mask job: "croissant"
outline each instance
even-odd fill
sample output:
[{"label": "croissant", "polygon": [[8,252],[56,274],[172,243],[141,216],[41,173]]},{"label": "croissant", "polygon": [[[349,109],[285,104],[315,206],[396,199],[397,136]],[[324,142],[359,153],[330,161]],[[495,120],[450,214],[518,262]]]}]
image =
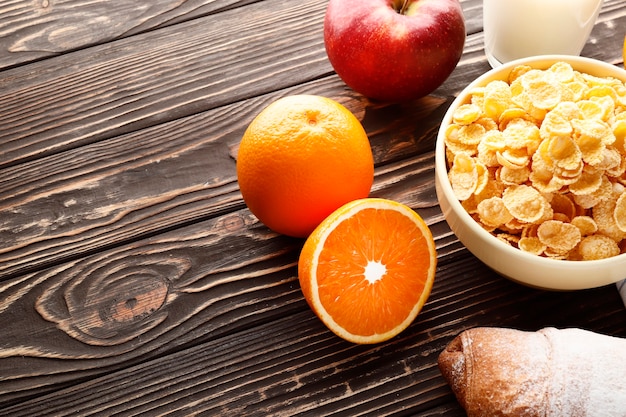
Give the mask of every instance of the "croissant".
[{"label": "croissant", "polygon": [[563,329],[545,328],[536,332],[528,332],[504,328],[490,328],[482,327],[464,331],[451,342],[440,355],[438,362],[441,372],[469,417],[513,416],[518,417],[626,417],[626,339],[619,338],[574,328]]}]

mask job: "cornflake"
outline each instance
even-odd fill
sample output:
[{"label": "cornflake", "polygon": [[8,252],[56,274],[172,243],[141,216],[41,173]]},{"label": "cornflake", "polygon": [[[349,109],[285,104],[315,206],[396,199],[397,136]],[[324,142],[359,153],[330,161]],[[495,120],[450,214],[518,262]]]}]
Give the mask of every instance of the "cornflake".
[{"label": "cornflake", "polygon": [[620,249],[617,243],[612,239],[606,236],[599,234],[595,234],[586,237],[582,240],[579,246],[579,252],[583,260],[592,260],[603,259],[619,255],[620,253]]},{"label": "cornflake", "polygon": [[504,190],[502,198],[504,205],[512,215],[516,219],[523,223],[537,223],[546,219],[552,218],[553,211],[549,203],[544,196],[539,193],[536,189],[531,186],[525,185],[516,185],[508,187]]},{"label": "cornflake", "polygon": [[499,239],[523,251],[539,256],[568,260],[592,260],[615,256],[626,251],[626,83],[611,77],[598,77],[576,71],[566,62],[557,62],[545,71],[522,65],[514,68],[506,81],[496,80],[473,90],[467,102],[457,108],[445,136],[450,181],[456,196],[471,216],[483,227]]},{"label": "cornflake", "polygon": [[474,159],[464,153],[455,154],[453,165],[449,172],[449,179],[456,196],[461,201],[466,200],[473,195],[478,183],[478,173]]},{"label": "cornflake", "polygon": [[538,237],[541,242],[556,253],[565,254],[574,249],[581,240],[582,236],[581,232],[575,225],[557,220],[547,220],[540,225],[537,230]]},{"label": "cornflake", "polygon": [[477,206],[477,213],[481,222],[489,226],[498,227],[510,222],[514,217],[508,210],[500,197],[490,197],[492,198],[485,199],[479,202]]}]

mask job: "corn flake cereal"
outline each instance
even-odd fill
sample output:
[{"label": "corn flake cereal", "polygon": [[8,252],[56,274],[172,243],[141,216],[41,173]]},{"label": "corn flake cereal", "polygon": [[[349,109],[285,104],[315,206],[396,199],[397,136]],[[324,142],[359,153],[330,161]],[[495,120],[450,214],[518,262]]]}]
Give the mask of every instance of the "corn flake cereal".
[{"label": "corn flake cereal", "polygon": [[497,169],[496,175],[496,179],[498,179],[503,183],[507,185],[522,184],[529,180],[530,171],[526,165],[520,168],[511,168],[507,166],[503,166]]},{"label": "corn flake cereal", "polygon": [[480,118],[482,114],[482,110],[478,105],[472,104],[465,104],[458,107],[453,116],[454,123],[462,125],[466,125],[470,124],[474,122]]},{"label": "corn flake cereal", "polygon": [[579,252],[583,260],[592,260],[603,259],[619,255],[620,253],[620,249],[617,242],[606,236],[599,234],[595,234],[586,237],[582,240],[579,246]]},{"label": "corn flake cereal", "polygon": [[485,116],[497,121],[501,114],[510,107],[511,97],[511,92],[508,84],[503,81],[493,81],[486,86],[484,90],[483,109]]},{"label": "corn flake cereal", "polygon": [[571,219],[571,224],[575,225],[581,231],[581,236],[585,236],[592,235],[596,233],[598,229],[596,222],[594,221],[592,217],[584,215],[580,215],[582,216],[577,216]]},{"label": "corn flake cereal", "polygon": [[514,68],[506,81],[496,80],[473,90],[467,103],[458,107],[453,115],[453,121],[446,131],[445,144],[449,167],[448,176],[456,196],[474,219],[497,238],[525,252],[554,259],[577,260],[601,259],[626,252],[626,83],[612,77],[598,77],[576,71],[566,62],[557,62],[545,71],[522,65]]},{"label": "corn flake cereal", "polygon": [[482,223],[494,227],[499,227],[511,221],[514,217],[508,210],[500,197],[493,197],[480,201],[477,206],[477,213]]},{"label": "corn flake cereal", "polygon": [[449,178],[456,196],[461,201],[468,199],[473,195],[478,183],[478,173],[474,159],[460,152],[459,154],[455,155],[453,165],[449,172]]},{"label": "corn flake cereal", "polygon": [[577,212],[575,205],[572,199],[567,195],[558,193],[551,196],[550,200],[550,204],[552,208],[555,215],[560,214],[564,215],[567,219],[572,219],[576,216]]},{"label": "corn flake cereal", "polygon": [[548,220],[539,225],[537,231],[537,235],[540,241],[556,253],[566,253],[575,248],[582,238],[580,230],[575,225],[557,220]]},{"label": "corn flake cereal", "polygon": [[518,240],[518,245],[520,249],[526,252],[537,255],[542,255],[547,248],[547,246],[541,242],[538,237],[523,237]]},{"label": "corn flake cereal", "polygon": [[617,200],[615,206],[614,213],[614,218],[616,226],[623,232],[626,232],[626,193],[622,192],[620,196]]},{"label": "corn flake cereal", "polygon": [[551,218],[553,213],[550,205],[544,196],[539,193],[536,189],[531,186],[525,185],[515,185],[507,188],[503,193],[502,199],[505,206],[515,219],[525,223],[535,223],[547,218]]}]

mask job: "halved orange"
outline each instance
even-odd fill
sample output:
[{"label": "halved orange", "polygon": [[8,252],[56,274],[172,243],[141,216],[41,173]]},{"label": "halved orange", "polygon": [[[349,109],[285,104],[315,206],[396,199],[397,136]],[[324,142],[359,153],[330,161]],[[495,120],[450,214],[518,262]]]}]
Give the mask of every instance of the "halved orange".
[{"label": "halved orange", "polygon": [[431,231],[422,218],[406,205],[388,199],[366,198],[353,201],[342,206],[325,219],[306,240],[300,255],[298,267],[299,280],[303,294],[309,305],[326,326],[338,336],[355,343],[378,343],[394,337],[409,326],[421,310],[430,294],[435,275],[437,259],[435,244]]}]

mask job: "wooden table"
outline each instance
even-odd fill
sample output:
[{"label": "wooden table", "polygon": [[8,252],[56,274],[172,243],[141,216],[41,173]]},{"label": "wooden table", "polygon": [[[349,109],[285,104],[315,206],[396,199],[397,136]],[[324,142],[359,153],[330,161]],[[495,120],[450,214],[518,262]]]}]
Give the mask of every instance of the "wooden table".
[{"label": "wooden table", "polygon": [[[402,105],[374,104],[347,88],[332,70],[324,51],[322,29],[326,0],[168,0],[97,2],[81,0],[4,0],[0,10],[0,416],[89,415],[191,415],[260,416],[325,415],[464,416],[435,363],[440,352],[457,333],[475,326],[507,326],[534,331],[545,326],[584,328],[611,335],[626,336],[626,311],[614,285],[578,292],[547,292],[514,284],[489,270],[460,244],[442,217],[434,191],[433,150],[439,122],[456,94],[473,79],[489,69],[483,50],[481,0],[463,0],[468,35],[464,55],[451,77],[429,97]],[[277,98],[297,92],[328,96],[342,102],[361,119],[371,140],[376,163],[376,180],[371,195],[398,200],[418,210],[436,236],[439,258],[435,284],[430,299],[415,322],[400,336],[379,345],[363,346],[346,343],[329,332],[306,305],[297,282],[296,264],[302,241],[271,233],[248,212],[238,190],[234,156],[244,128],[261,109]],[[626,0],[607,0],[583,55],[620,65],[626,18]]]}]

